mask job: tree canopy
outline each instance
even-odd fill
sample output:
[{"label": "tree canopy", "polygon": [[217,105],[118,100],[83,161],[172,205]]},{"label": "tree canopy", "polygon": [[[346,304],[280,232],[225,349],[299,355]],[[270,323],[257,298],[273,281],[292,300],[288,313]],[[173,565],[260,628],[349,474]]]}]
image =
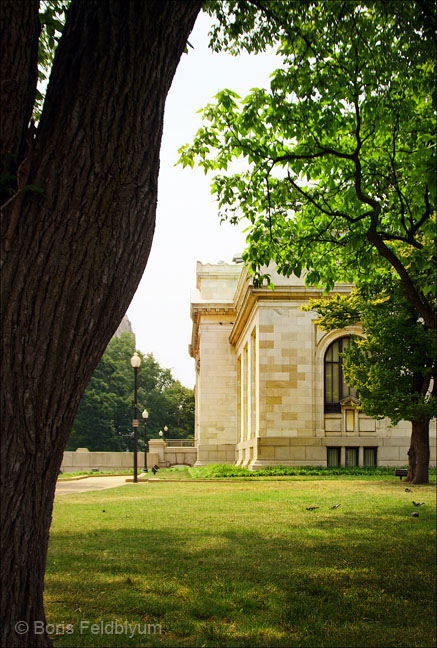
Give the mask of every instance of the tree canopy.
[{"label": "tree canopy", "polygon": [[[259,281],[268,278],[262,268],[274,259],[281,274],[305,274],[307,283],[331,289],[336,281],[371,281],[395,274],[403,283],[407,297],[427,327],[435,329],[436,233],[436,118],[437,95],[435,89],[436,8],[424,2],[329,1],[290,0],[237,0],[226,3],[207,2],[207,10],[219,18],[212,37],[216,49],[259,51],[275,43],[281,65],[272,74],[269,88],[255,88],[243,99],[230,89],[222,90],[203,111],[204,124],[191,143],[180,149],[180,161],[184,166],[198,164],[207,172],[218,172],[212,179],[212,191],[218,200],[221,218],[236,222],[245,219],[248,224],[247,248],[243,255]],[[244,170],[235,171],[237,159],[244,158]]]},{"label": "tree canopy", "polygon": [[[75,450],[79,447],[86,447],[92,451],[118,451],[133,450],[132,420],[134,396],[134,380],[130,360],[135,350],[135,337],[130,333],[123,333],[111,340],[84,393],[66,449]],[[144,355],[138,351],[141,363],[138,373],[138,406],[140,414],[146,408],[149,414],[146,424],[148,438],[158,438],[160,429],[168,428],[167,436],[173,438],[186,438],[194,435],[194,393],[172,377],[170,369],[162,369],[151,353]],[[139,440],[142,444],[142,433]]]}]

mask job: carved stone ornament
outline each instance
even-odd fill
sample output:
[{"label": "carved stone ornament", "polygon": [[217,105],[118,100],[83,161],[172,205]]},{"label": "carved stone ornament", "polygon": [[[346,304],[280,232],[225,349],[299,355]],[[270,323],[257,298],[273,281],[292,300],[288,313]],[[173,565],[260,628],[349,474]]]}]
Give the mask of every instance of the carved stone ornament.
[{"label": "carved stone ornament", "polygon": [[347,396],[347,397],[341,400],[340,399],[340,403],[342,410],[351,408],[355,409],[361,405],[360,401],[356,398],[351,396]]}]

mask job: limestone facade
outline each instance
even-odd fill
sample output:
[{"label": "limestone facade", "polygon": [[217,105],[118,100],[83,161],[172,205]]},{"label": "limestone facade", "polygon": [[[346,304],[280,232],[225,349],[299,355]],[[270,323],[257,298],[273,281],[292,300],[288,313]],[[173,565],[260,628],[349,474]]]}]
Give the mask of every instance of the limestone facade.
[{"label": "limestone facade", "polygon": [[[319,290],[305,287],[304,280],[296,277],[286,278],[277,275],[273,266],[268,269],[276,289],[255,288],[247,271],[241,264],[198,264],[196,288],[191,295],[192,340],[189,350],[196,363],[196,389],[195,444],[197,448],[197,466],[212,463],[234,463],[253,469],[271,465],[368,465],[373,463],[389,466],[406,465],[411,427],[406,421],[392,428],[387,420],[374,420],[353,408],[354,396],[342,382],[333,397],[327,395],[325,381],[333,365],[338,374],[338,357],[331,362],[332,358],[351,333],[360,334],[358,326],[332,332],[322,331],[318,325],[316,313],[300,311],[300,307],[310,299],[321,295]],[[435,465],[435,421],[431,427],[431,463]],[[336,293],[348,293],[352,287],[341,283],[333,288]],[[338,399],[334,404],[327,403],[325,398]]]}]

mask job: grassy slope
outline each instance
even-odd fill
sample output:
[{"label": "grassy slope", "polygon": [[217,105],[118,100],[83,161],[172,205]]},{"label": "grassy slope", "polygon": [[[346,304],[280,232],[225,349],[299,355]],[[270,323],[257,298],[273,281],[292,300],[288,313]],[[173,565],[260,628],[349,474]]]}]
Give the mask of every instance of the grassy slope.
[{"label": "grassy slope", "polygon": [[[337,479],[232,483],[185,483],[133,484],[112,490],[60,496],[56,500],[47,567],[46,602],[49,623],[74,625],[75,632],[55,637],[55,646],[372,646],[432,646],[434,641],[435,610],[435,490],[433,486],[416,487],[411,495],[399,480]],[[162,634],[135,635],[80,632],[80,620],[161,625]],[[412,507],[412,499],[426,502],[419,510]],[[320,508],[309,513],[304,507],[317,504]],[[338,510],[329,509],[335,503],[342,503]],[[413,510],[419,511],[419,518],[410,517]]]}]

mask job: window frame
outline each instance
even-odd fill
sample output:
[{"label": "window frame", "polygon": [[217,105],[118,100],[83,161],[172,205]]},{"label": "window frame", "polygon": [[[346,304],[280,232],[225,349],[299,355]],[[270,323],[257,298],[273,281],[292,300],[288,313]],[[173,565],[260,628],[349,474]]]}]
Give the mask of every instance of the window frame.
[{"label": "window frame", "polygon": [[[341,413],[341,401],[348,396],[358,398],[357,391],[350,387],[348,387],[348,393],[344,393],[343,387],[345,384],[342,367],[343,363],[343,360],[340,354],[342,353],[345,347],[343,345],[344,340],[350,340],[352,336],[348,335],[334,339],[329,345],[324,353],[323,364],[324,410],[325,413]],[[334,366],[338,366],[337,379],[336,387],[338,391],[339,401],[327,401],[327,366],[331,367],[331,383],[333,386],[334,378]],[[338,345],[338,361],[327,360],[327,357],[330,351],[336,345]],[[334,387],[332,386],[331,391],[334,392]]]}]

